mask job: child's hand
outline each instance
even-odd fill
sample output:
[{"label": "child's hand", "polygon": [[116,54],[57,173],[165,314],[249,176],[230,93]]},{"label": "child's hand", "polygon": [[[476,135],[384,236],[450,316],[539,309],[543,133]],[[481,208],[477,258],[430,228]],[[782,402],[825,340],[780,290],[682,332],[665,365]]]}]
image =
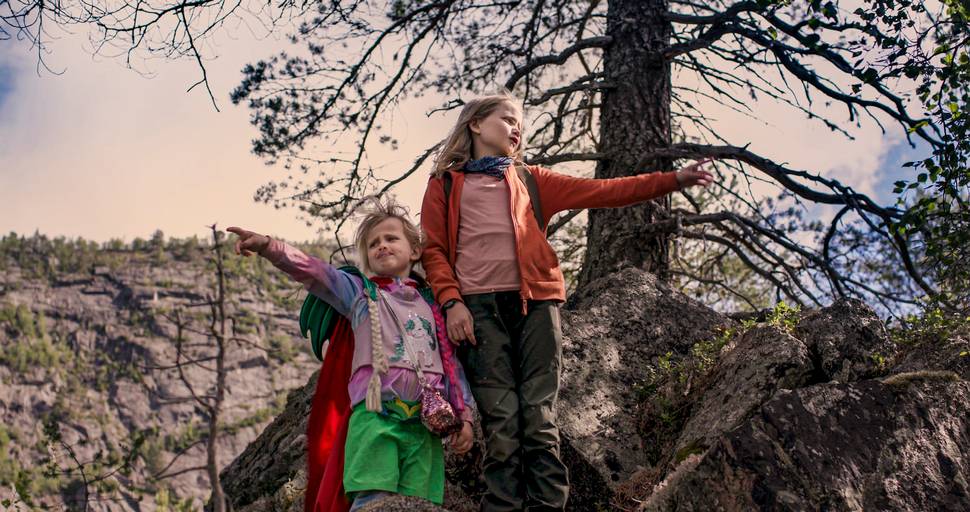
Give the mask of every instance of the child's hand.
[{"label": "child's hand", "polygon": [[235,234],[240,238],[236,242],[234,248],[236,254],[241,254],[247,257],[255,253],[259,254],[268,247],[270,240],[268,236],[259,234],[237,227],[230,227],[226,230]]},{"label": "child's hand", "polygon": [[468,340],[472,345],[476,345],[477,341],[474,336],[472,315],[463,302],[458,302],[446,310],[446,328],[450,339],[456,344]]},{"label": "child's hand", "polygon": [[455,433],[450,436],[449,442],[454,453],[460,455],[469,451],[472,445],[473,439],[473,431],[470,423],[464,420],[461,431]]},{"label": "child's hand", "polygon": [[679,184],[682,189],[698,185],[704,187],[710,185],[713,181],[713,175],[709,172],[703,169],[704,165],[714,160],[713,158],[707,158],[687,166],[677,171],[675,175]]}]

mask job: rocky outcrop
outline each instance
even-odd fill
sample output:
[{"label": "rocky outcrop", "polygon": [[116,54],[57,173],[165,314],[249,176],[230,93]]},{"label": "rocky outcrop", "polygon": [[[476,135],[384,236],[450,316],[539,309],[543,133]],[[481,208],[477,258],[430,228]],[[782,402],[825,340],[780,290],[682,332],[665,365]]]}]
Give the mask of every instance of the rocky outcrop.
[{"label": "rocky outcrop", "polygon": [[306,431],[313,394],[319,375],[317,371],[306,385],[291,392],[287,398],[287,407],[236,459],[223,470],[224,492],[231,497],[234,510],[273,511],[298,511],[303,509],[303,495],[306,488],[305,476],[306,454]]},{"label": "rocky outcrop", "polygon": [[722,433],[730,430],[747,419],[753,410],[781,390],[796,389],[812,383],[815,373],[808,347],[798,339],[769,327],[750,330],[725,354],[709,379],[711,383],[705,391],[695,393],[691,412],[673,448],[675,458],[683,458],[689,454],[702,452],[714,443]]},{"label": "rocky outcrop", "polygon": [[794,328],[794,336],[805,344],[819,373],[818,378],[823,381],[850,382],[873,377],[885,373],[888,362],[896,355],[896,346],[891,342],[884,324],[868,306],[856,299],[841,300],[826,308],[810,311],[803,315]]},{"label": "rocky outcrop", "polygon": [[[843,300],[825,308],[803,312],[787,311],[758,326],[740,325],[673,290],[646,273],[628,269],[598,282],[571,299],[563,311],[563,384],[559,409],[564,458],[571,473],[570,510],[803,510],[824,509],[847,510],[923,509],[966,510],[970,472],[969,385],[957,349],[962,341],[897,348],[874,312],[859,301]],[[249,482],[239,487],[255,489],[264,473],[275,483],[261,493],[235,493],[233,497],[248,496],[237,510],[267,510],[247,507],[290,486],[297,489],[301,467],[295,457],[279,454],[277,459],[291,461],[285,480],[267,466],[239,459],[225,474],[226,481]],[[480,487],[475,456],[449,460],[449,510],[471,510]],[[440,510],[408,499],[395,498],[373,505],[372,510]],[[272,450],[299,450],[296,435],[271,427],[261,437],[280,440]],[[298,409],[303,399],[292,395],[288,408]]]},{"label": "rocky outcrop", "polygon": [[758,408],[755,414],[737,428],[724,433],[703,456],[695,456],[658,488],[640,510],[648,511],[671,510],[961,510],[970,510],[970,430],[967,423],[970,412],[970,384],[951,373],[923,375],[898,375],[882,381],[870,379],[849,384],[833,383],[780,392]]},{"label": "rocky outcrop", "polygon": [[[97,265],[82,272],[44,276],[31,275],[6,261],[0,275],[0,500],[25,501],[12,490],[14,476],[27,482],[22,487],[36,505],[80,510],[85,491],[71,453],[58,443],[48,448],[45,421],[56,420],[63,440],[85,467],[88,479],[113,472],[103,485],[89,484],[87,510],[152,510],[189,503],[200,509],[211,490],[205,472],[191,470],[205,465],[205,420],[175,368],[177,327],[173,321],[176,309],[191,323],[181,332],[186,346],[200,347],[213,342],[205,336],[208,294],[212,294],[212,274],[203,255],[179,262],[166,253],[123,252],[98,255],[113,261],[113,265]],[[281,409],[286,392],[305,383],[317,365],[298,331],[296,315],[299,285],[288,283],[271,267],[230,257],[228,272],[230,328],[235,340],[229,344],[227,391],[222,417],[223,433],[217,444],[221,462],[225,465],[246,448]],[[184,367],[186,379],[202,394],[210,388],[214,379],[205,362]],[[45,461],[54,459],[60,470],[56,478],[44,477]],[[120,471],[122,457],[133,453],[130,471]]]},{"label": "rocky outcrop", "polygon": [[748,419],[755,409],[783,390],[791,390],[827,382],[850,382],[879,375],[884,372],[885,359],[892,356],[894,349],[882,323],[868,307],[856,300],[842,300],[824,309],[810,311],[796,318],[787,319],[793,326],[790,333],[783,327],[768,325],[751,329],[723,348],[721,357],[713,371],[701,378],[708,385],[695,388],[687,400],[692,411],[673,448],[674,462],[691,454],[703,452],[723,433],[733,429]]},{"label": "rocky outcrop", "polygon": [[644,390],[659,358],[687,355],[694,344],[714,337],[719,330],[732,324],[727,318],[673,290],[649,273],[628,269],[596,282],[579,296],[573,297],[563,312],[563,382],[560,397],[560,422],[565,450],[576,454],[568,458],[572,487],[571,504],[590,509],[608,504],[614,489],[626,481],[636,472],[652,465],[647,453],[641,446],[637,415],[643,401]]}]

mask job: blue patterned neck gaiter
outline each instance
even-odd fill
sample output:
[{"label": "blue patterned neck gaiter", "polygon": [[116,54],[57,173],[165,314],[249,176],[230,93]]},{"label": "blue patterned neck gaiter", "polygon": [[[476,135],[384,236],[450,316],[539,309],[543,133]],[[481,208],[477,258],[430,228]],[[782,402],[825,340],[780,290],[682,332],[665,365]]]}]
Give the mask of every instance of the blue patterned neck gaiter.
[{"label": "blue patterned neck gaiter", "polygon": [[488,156],[477,159],[468,161],[462,169],[464,173],[483,173],[493,177],[501,179],[504,178],[504,172],[515,160],[511,157],[505,157]]}]

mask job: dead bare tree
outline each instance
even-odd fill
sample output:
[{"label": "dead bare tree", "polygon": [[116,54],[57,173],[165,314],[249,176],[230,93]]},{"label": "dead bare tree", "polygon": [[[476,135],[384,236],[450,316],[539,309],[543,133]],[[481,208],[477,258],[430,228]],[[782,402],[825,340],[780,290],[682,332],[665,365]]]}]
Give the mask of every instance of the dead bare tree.
[{"label": "dead bare tree", "polygon": [[219,420],[226,391],[226,361],[227,325],[226,308],[224,259],[222,242],[225,236],[213,223],[211,227],[213,235],[213,249],[217,275],[217,288],[215,297],[209,297],[210,319],[209,332],[216,345],[216,369],[215,396],[209,400],[209,413],[207,417],[209,425],[209,433],[207,441],[207,470],[212,491],[210,501],[215,512],[226,512],[226,502],[220,479],[217,443],[220,432]]},{"label": "dead bare tree", "polygon": [[[204,308],[208,309],[207,324],[204,328],[196,328],[194,319],[188,318],[181,308],[165,316],[175,327],[174,345],[176,357],[170,366],[154,366],[155,370],[176,370],[187,395],[174,396],[160,393],[160,398],[168,402],[193,402],[201,412],[206,425],[204,436],[180,448],[164,467],[151,476],[151,480],[159,481],[190,472],[202,471],[207,474],[211,488],[210,502],[215,512],[224,512],[227,506],[219,474],[220,469],[218,442],[222,433],[222,420],[227,387],[227,349],[234,336],[227,328],[231,318],[227,316],[226,277],[223,233],[212,224],[211,261],[216,271],[213,289],[202,302],[189,304],[187,308]],[[206,464],[199,466],[177,467],[177,462],[192,449],[204,443],[206,453]],[[211,376],[204,390],[200,389],[201,383],[188,374],[191,369],[200,369]],[[188,338],[189,332],[205,337],[206,342],[190,342]]]}]

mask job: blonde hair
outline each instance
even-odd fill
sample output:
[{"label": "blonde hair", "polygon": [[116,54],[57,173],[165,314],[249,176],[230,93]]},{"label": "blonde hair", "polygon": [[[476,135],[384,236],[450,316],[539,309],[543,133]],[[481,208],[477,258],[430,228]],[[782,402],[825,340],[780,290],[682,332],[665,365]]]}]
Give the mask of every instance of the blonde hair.
[{"label": "blonde hair", "polygon": [[361,269],[365,275],[372,275],[373,271],[369,264],[367,252],[367,239],[370,233],[378,224],[390,218],[395,218],[401,221],[405,237],[413,249],[421,250],[423,245],[422,233],[418,227],[410,221],[407,209],[399,204],[391,197],[381,198],[374,196],[363,200],[369,204],[355,233],[355,244],[360,262]]},{"label": "blonde hair", "polygon": [[[432,177],[440,178],[447,170],[461,167],[472,158],[472,137],[469,125],[474,121],[479,121],[487,117],[501,105],[507,103],[520,108],[518,100],[509,91],[505,90],[500,93],[481,97],[472,100],[465,104],[453,129],[441,143],[434,162]],[[518,162],[522,160],[524,136],[520,134],[519,145],[511,156]]]},{"label": "blonde hair", "polygon": [[[373,196],[361,201],[368,204],[355,234],[355,243],[359,256],[361,269],[366,276],[374,273],[369,264],[367,246],[367,239],[371,231],[379,224],[388,219],[394,218],[401,221],[405,237],[413,249],[421,250],[423,242],[421,232],[409,219],[407,209],[397,203],[392,197],[388,196],[383,199]],[[382,378],[389,370],[389,364],[383,349],[383,335],[379,315],[379,306],[376,298],[367,293],[365,289],[371,325],[371,344],[372,374],[369,380],[365,397],[365,406],[368,411],[378,412],[382,410],[381,400]]]}]

